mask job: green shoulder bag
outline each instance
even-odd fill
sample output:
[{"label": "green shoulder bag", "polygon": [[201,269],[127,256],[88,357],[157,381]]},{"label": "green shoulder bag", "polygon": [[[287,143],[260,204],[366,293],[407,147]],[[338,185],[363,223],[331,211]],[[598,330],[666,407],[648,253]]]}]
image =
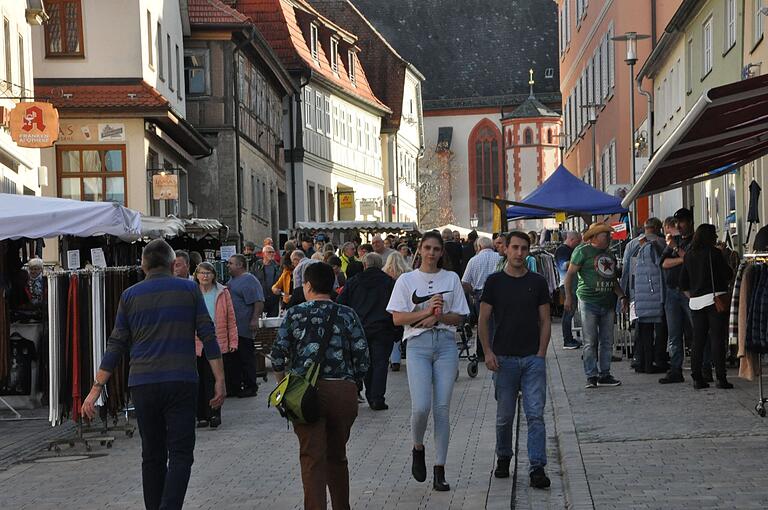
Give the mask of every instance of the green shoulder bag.
[{"label": "green shoulder bag", "polygon": [[337,313],[337,306],[333,305],[324,334],[319,347],[305,376],[288,372],[269,396],[268,405],[276,408],[282,416],[295,424],[306,424],[313,423],[319,419],[321,410],[318,394],[316,387],[325,356],[325,352],[329,344],[333,331],[333,326]]}]

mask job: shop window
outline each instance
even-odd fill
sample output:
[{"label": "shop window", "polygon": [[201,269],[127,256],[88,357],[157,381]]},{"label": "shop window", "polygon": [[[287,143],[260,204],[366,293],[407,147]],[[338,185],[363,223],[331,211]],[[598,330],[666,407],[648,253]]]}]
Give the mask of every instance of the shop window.
[{"label": "shop window", "polygon": [[50,20],[44,25],[44,33],[46,52],[46,57],[84,57],[82,10],[81,0],[46,0],[45,8]]},{"label": "shop window", "polygon": [[57,146],[57,175],[59,183],[59,197],[87,201],[107,201],[126,205],[125,180],[126,157],[124,145],[94,145],[90,146]]},{"label": "shop window", "polygon": [[495,124],[488,119],[484,119],[473,130],[469,138],[469,149],[470,159],[469,163],[470,199],[470,212],[477,214],[479,225],[489,225],[492,221],[493,215],[492,204],[481,197],[506,196],[507,185],[503,170],[501,150],[501,133]]}]

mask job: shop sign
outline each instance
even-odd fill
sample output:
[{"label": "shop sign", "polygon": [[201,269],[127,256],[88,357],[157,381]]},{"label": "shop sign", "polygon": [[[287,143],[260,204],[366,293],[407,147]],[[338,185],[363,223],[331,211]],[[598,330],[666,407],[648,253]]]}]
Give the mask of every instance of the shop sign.
[{"label": "shop sign", "polygon": [[338,192],[339,207],[342,209],[350,209],[354,208],[354,192]]},{"label": "shop sign", "polygon": [[558,223],[563,223],[567,221],[567,213],[565,212],[556,212],[555,215],[555,221]]},{"label": "shop sign", "polygon": [[364,216],[372,215],[371,216],[375,215],[376,211],[378,207],[378,202],[374,199],[362,199],[360,202],[360,214]]},{"label": "shop sign", "polygon": [[10,114],[10,129],[11,137],[16,144],[21,147],[38,148],[51,147],[58,138],[59,130],[59,119],[58,112],[51,103],[41,102],[19,102]]},{"label": "shop sign", "polygon": [[153,176],[152,180],[153,200],[178,200],[178,176],[171,174],[158,174]]},{"label": "shop sign", "polygon": [[99,141],[125,141],[125,125],[120,123],[107,123],[105,124],[98,124],[98,137]]},{"label": "shop sign", "polygon": [[610,237],[614,240],[626,240],[628,237],[627,225],[623,222],[618,222],[616,223],[612,223],[611,226],[614,229]]}]

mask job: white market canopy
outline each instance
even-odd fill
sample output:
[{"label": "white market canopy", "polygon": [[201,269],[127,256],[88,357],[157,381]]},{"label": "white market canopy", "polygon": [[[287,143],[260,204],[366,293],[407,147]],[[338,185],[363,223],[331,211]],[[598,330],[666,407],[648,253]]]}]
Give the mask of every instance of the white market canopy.
[{"label": "white market canopy", "polygon": [[301,231],[323,231],[327,232],[336,231],[347,231],[382,232],[388,233],[401,232],[419,232],[416,223],[410,222],[390,222],[368,221],[336,221],[332,222],[296,222],[295,229]]},{"label": "white market canopy", "polygon": [[108,234],[127,240],[134,240],[141,235],[141,220],[138,212],[112,202],[93,202],[56,198],[7,194],[0,193],[0,240],[26,238],[34,239],[41,238],[48,238],[64,235],[87,237]]}]

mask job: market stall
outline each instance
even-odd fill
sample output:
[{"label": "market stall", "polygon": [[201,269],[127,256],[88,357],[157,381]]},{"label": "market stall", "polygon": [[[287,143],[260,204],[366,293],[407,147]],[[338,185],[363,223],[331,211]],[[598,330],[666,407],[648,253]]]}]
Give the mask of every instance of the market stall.
[{"label": "market stall", "polygon": [[[63,236],[76,236],[80,237],[110,235],[125,240],[137,239],[140,234],[140,220],[139,213],[114,203],[78,201],[54,198],[0,194],[0,402],[19,419],[21,414],[15,409],[26,409],[39,406],[43,392],[50,396],[51,375],[56,373],[56,368],[62,368],[74,377],[90,379],[100,351],[96,348],[88,363],[81,363],[88,356],[70,356],[66,359],[58,357],[51,347],[48,330],[60,335],[63,322],[77,318],[78,323],[88,323],[88,327],[104,325],[104,313],[90,311],[91,305],[65,311],[62,321],[50,326],[49,307],[52,293],[56,294],[57,290],[50,287],[50,276],[68,278],[75,271],[56,271],[47,277],[41,272],[24,269],[27,262],[41,253],[41,239]],[[70,347],[82,348],[82,353],[91,352],[92,334],[69,337]],[[80,290],[83,302],[90,300],[91,290],[85,287]]]}]

